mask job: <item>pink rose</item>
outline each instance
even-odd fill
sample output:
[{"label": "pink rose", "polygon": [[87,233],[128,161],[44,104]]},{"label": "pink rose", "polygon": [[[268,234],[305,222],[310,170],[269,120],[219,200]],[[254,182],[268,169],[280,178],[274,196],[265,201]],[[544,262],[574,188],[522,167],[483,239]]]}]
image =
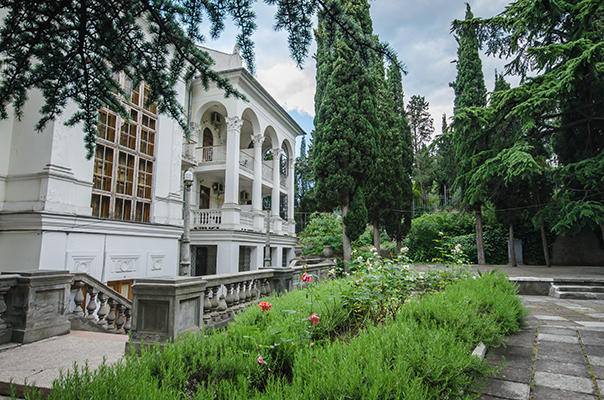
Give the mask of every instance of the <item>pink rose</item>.
[{"label": "pink rose", "polygon": [[308,318],[312,325],[320,323],[319,322],[319,317],[316,313],[312,313]]},{"label": "pink rose", "polygon": [[305,272],[300,279],[304,282],[312,282],[312,275],[310,275]]}]

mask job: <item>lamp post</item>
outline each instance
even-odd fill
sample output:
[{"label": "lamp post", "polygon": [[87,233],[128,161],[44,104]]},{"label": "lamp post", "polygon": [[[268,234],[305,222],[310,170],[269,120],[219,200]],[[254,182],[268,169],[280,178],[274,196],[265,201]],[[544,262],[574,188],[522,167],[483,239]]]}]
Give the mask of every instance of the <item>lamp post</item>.
[{"label": "lamp post", "polygon": [[271,266],[271,258],[270,237],[270,210],[266,210],[266,233],[265,250],[264,263],[264,267],[270,268]]},{"label": "lamp post", "polygon": [[182,238],[182,247],[179,276],[190,276],[191,272],[190,267],[191,263],[190,240],[190,194],[193,181],[193,172],[188,168],[184,173],[184,185],[185,189],[184,194],[184,230]]}]

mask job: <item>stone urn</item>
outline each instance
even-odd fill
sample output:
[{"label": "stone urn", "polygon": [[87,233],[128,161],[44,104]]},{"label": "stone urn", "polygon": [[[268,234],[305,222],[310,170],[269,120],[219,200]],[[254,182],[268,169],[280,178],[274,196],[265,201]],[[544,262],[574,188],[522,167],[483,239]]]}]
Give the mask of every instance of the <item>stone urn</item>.
[{"label": "stone urn", "polygon": [[325,257],[330,258],[334,256],[335,252],[333,246],[329,245],[324,245],[323,248],[323,253]]}]

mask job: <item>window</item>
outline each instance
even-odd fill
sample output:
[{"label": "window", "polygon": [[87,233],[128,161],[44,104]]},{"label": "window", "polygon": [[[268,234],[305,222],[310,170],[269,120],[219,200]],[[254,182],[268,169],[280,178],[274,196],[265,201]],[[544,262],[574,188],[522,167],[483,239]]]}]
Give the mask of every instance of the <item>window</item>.
[{"label": "window", "polygon": [[109,108],[99,110],[99,128],[94,165],[92,198],[91,203],[93,216],[127,221],[150,222],[150,215],[152,199],[153,175],[155,159],[155,149],[157,118],[155,104],[147,104],[150,92],[149,88],[142,84],[138,87],[134,87],[132,80],[120,73],[119,79],[128,97],[122,101],[129,113],[129,118],[125,119]]}]

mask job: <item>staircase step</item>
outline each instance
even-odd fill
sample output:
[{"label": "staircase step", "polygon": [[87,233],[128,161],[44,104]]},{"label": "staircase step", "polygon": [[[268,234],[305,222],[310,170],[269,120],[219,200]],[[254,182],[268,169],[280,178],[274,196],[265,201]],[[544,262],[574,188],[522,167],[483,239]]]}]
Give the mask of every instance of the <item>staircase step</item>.
[{"label": "staircase step", "polygon": [[588,300],[604,300],[604,293],[600,292],[570,291],[558,291],[552,287],[549,294],[551,297],[563,299]]},{"label": "staircase step", "polygon": [[552,287],[559,291],[564,292],[595,292],[604,293],[604,286],[595,286],[591,285],[552,285]]}]

